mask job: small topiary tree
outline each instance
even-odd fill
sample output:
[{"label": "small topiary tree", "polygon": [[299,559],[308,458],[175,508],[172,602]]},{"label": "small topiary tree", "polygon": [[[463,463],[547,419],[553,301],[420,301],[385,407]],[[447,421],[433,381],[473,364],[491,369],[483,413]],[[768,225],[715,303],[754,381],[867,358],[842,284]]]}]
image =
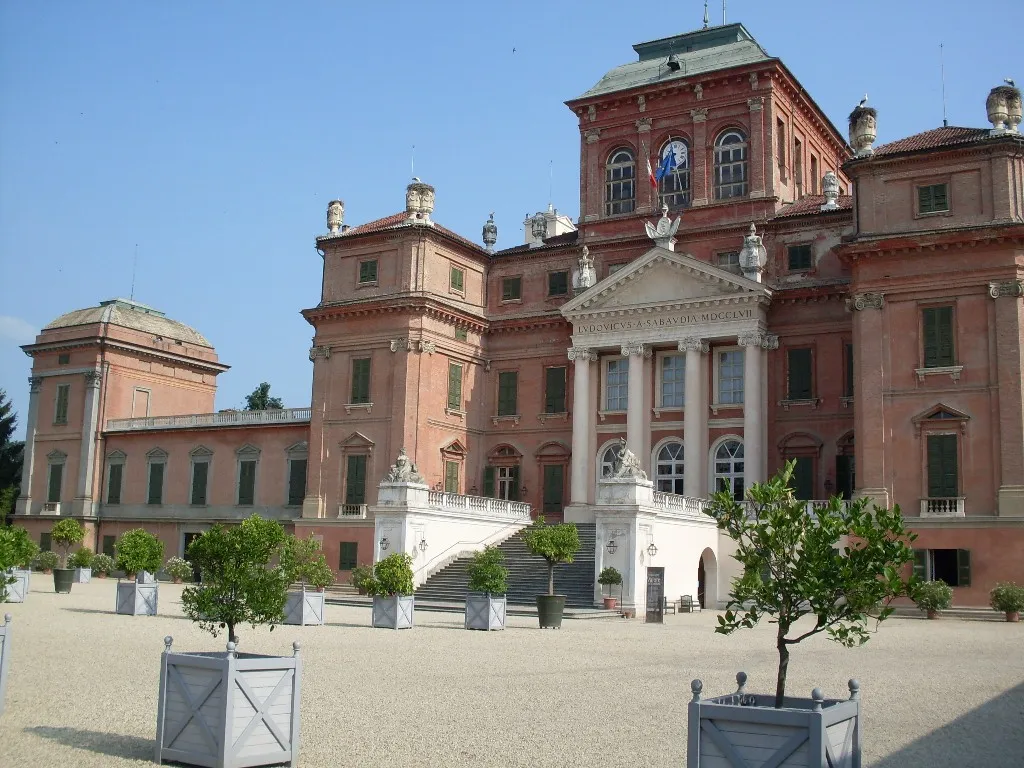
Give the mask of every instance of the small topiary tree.
[{"label": "small topiary tree", "polygon": [[622,585],[622,577],[619,571],[613,567],[606,567],[599,573],[598,581],[601,585],[609,587],[609,597],[610,595],[610,587],[613,585]]},{"label": "small topiary tree", "polygon": [[467,568],[469,580],[469,591],[491,595],[504,595],[507,591],[509,570],[503,565],[504,559],[504,553],[495,546],[488,546],[482,551],[476,552]]},{"label": "small topiary tree", "polygon": [[191,563],[181,557],[171,556],[164,565],[163,569],[168,576],[175,582],[181,582],[192,579],[193,574],[193,569]]},{"label": "small topiary tree", "polygon": [[547,561],[548,571],[548,595],[555,595],[553,576],[555,565],[559,563],[571,563],[580,547],[578,530],[573,523],[547,526],[542,515],[523,533],[523,539],[528,549],[534,554],[541,556]]},{"label": "small topiary tree", "polygon": [[292,535],[288,537],[281,555],[280,564],[289,578],[290,583],[299,582],[303,587],[307,582],[319,590],[334,582],[334,575],[327,563],[320,541],[312,534],[305,540]]},{"label": "small topiary tree", "polygon": [[91,549],[87,547],[81,547],[70,558],[68,562],[70,568],[91,568],[94,555]]},{"label": "small topiary tree", "polygon": [[[868,508],[866,498],[848,505],[836,497],[808,514],[806,501],[795,499],[789,483],[796,463],[791,461],[769,482],[754,485],[747,491],[747,505],[736,501],[728,490],[714,494],[708,513],[736,543],[735,557],[744,568],[744,574],[733,582],[726,613],[719,616],[716,632],[727,635],[741,628],[752,628],[764,615],[777,624],[776,645],[779,657],[775,707],[782,708],[791,646],[824,631],[831,639],[849,648],[868,641],[868,616],[881,606],[876,619],[879,623],[893,612],[888,602],[911,591],[916,581],[903,579],[904,566],[914,559],[909,543],[916,537],[906,531],[900,509]],[[795,636],[789,633],[805,614],[816,618],[813,627]],[[841,550],[837,546],[844,535],[851,542]]]},{"label": "small topiary tree", "polygon": [[46,573],[51,571],[59,565],[59,558],[57,553],[50,551],[42,551],[37,553],[31,562],[31,567],[36,570]]},{"label": "small topiary tree", "polygon": [[103,553],[100,553],[93,556],[91,566],[93,573],[99,576],[105,576],[113,570],[115,566],[113,558]]},{"label": "small topiary tree", "polygon": [[201,584],[187,587],[182,591],[182,603],[185,614],[216,638],[220,629],[227,629],[229,640],[237,643],[236,626],[243,623],[270,625],[270,630],[283,621],[289,578],[283,567],[271,567],[271,562],[280,555],[287,536],[278,521],[264,519],[254,514],[239,525],[227,528],[217,524],[191,542],[187,554],[201,573]]},{"label": "small topiary tree", "polygon": [[381,597],[390,597],[398,595],[405,596],[414,594],[412,563],[411,554],[397,552],[377,562],[374,567],[374,577],[365,584],[368,594]]},{"label": "small topiary tree", "polygon": [[912,595],[912,599],[920,610],[928,613],[931,619],[938,611],[949,609],[952,599],[952,589],[944,581],[940,580],[926,581],[917,585]]},{"label": "small topiary tree", "polygon": [[1008,619],[1024,610],[1024,587],[1013,582],[999,583],[990,591],[990,604],[993,609],[1006,613]]},{"label": "small topiary tree", "polygon": [[69,551],[71,547],[82,542],[85,535],[85,531],[80,522],[71,518],[64,518],[54,523],[51,529],[51,542],[60,549],[60,569],[68,568],[68,561]]},{"label": "small topiary tree", "polygon": [[9,527],[0,525],[0,603],[8,598],[7,586],[16,580],[9,572],[12,568],[28,568],[38,552],[38,546],[33,542],[24,528],[18,527]]},{"label": "small topiary tree", "polygon": [[155,574],[163,564],[164,543],[158,538],[144,529],[140,528],[127,531],[118,539],[115,548],[115,567],[124,572],[130,578],[143,571]]},{"label": "small topiary tree", "polygon": [[360,594],[368,594],[368,588],[374,577],[373,567],[364,565],[358,565],[351,571],[350,578],[350,584],[357,589]]}]

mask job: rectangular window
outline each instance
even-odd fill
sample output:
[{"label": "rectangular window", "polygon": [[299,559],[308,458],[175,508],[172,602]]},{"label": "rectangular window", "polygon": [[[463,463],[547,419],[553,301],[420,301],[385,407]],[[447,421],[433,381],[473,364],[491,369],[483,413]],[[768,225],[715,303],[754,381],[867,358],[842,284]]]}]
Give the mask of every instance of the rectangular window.
[{"label": "rectangular window", "polygon": [[802,169],[802,142],[798,139],[794,139],[794,144],[792,157],[794,181],[798,191],[802,191],[803,184]]},{"label": "rectangular window", "polygon": [[378,261],[376,259],[359,262],[359,284],[374,283],[378,281]]},{"label": "rectangular window", "polygon": [[496,469],[497,477],[497,498],[513,501],[519,501],[519,465],[511,465],[509,466],[499,466],[491,469]]},{"label": "rectangular window", "polygon": [[42,532],[40,535],[40,550],[45,552],[48,551],[52,551],[52,540],[50,532]]},{"label": "rectangular window", "polygon": [[63,472],[64,467],[63,463],[49,464],[49,470],[47,490],[47,503],[59,503],[61,499]]},{"label": "rectangular window", "polygon": [[468,341],[468,333],[466,328],[456,327],[454,333],[454,339],[462,341]]},{"label": "rectangular window", "polygon": [[787,145],[785,133],[785,124],[780,118],[777,122],[777,155],[778,153],[777,161],[781,178],[785,181],[786,155],[786,151]]},{"label": "rectangular window", "polygon": [[563,508],[564,482],[564,465],[543,465],[543,514],[558,514],[562,512]]},{"label": "rectangular window", "polygon": [[452,410],[462,411],[462,379],[463,365],[449,362],[447,407]]},{"label": "rectangular window", "polygon": [[510,277],[502,279],[502,301],[508,301],[521,300],[522,294],[522,277]]},{"label": "rectangular window", "polygon": [[340,542],[339,570],[351,570],[357,567],[357,560],[358,542]]},{"label": "rectangular window", "polygon": [[608,265],[608,275],[611,275],[618,271],[626,266],[625,262],[621,263],[613,264]]},{"label": "rectangular window", "polygon": [[498,387],[498,399],[497,416],[509,416],[518,414],[517,402],[518,384],[518,373],[514,371],[508,371],[499,373]]},{"label": "rectangular window", "polygon": [[58,356],[58,365],[68,365],[70,362],[70,353],[60,353]]},{"label": "rectangular window", "polygon": [[918,198],[918,214],[925,214],[949,211],[948,188],[946,184],[936,184],[932,185],[922,186],[917,188]]},{"label": "rectangular window", "polygon": [[115,557],[116,553],[115,547],[116,543],[116,536],[112,535],[104,535],[102,538],[102,553],[110,557]]},{"label": "rectangular window", "polygon": [[366,477],[367,455],[348,455],[347,462],[345,504],[361,505],[366,503]]},{"label": "rectangular window", "polygon": [[793,490],[795,498],[801,500],[810,500],[814,498],[814,460],[810,457],[796,457],[788,460],[795,461],[794,471],[790,478],[789,487]]},{"label": "rectangular window", "polygon": [[931,581],[940,580],[953,587],[967,587],[971,585],[971,551],[964,549],[914,549],[914,575],[923,580]]},{"label": "rectangular window", "polygon": [[464,292],[464,270],[453,265],[450,270],[450,288],[457,292]]},{"label": "rectangular window", "polygon": [[667,355],[661,358],[661,398],[660,405],[664,408],[683,407],[685,403],[685,355]]},{"label": "rectangular window", "polygon": [[548,296],[563,296],[568,294],[568,286],[569,284],[567,271],[552,272],[548,274]]},{"label": "rectangular window", "polygon": [[209,461],[194,461],[192,465],[191,505],[202,506],[207,505],[207,492],[209,473]]},{"label": "rectangular window", "polygon": [[54,424],[67,424],[68,416],[68,410],[70,391],[70,384],[58,385],[55,406]]},{"label": "rectangular window", "polygon": [[162,504],[163,485],[165,465],[163,462],[151,462],[149,465],[147,498],[147,504],[152,505],[158,505]]},{"label": "rectangular window", "polygon": [[811,247],[810,243],[801,245],[789,246],[787,250],[788,258],[788,269],[792,271],[807,270],[812,268],[813,264]]},{"label": "rectangular window", "polygon": [[953,338],[953,306],[948,306],[923,308],[922,313],[923,355],[925,368],[952,366],[955,362]]},{"label": "rectangular window", "polygon": [[307,459],[290,459],[289,464],[288,499],[287,504],[290,506],[298,506],[302,504],[306,493]]},{"label": "rectangular window", "polygon": [[238,489],[237,504],[240,506],[250,506],[254,504],[257,461],[253,460],[243,460],[239,462],[238,475]]},{"label": "rectangular window", "polygon": [[132,417],[148,417],[150,414],[150,406],[151,394],[150,390],[141,388],[136,388],[133,393],[132,412]]},{"label": "rectangular window", "polygon": [[544,412],[550,414],[566,412],[566,383],[567,367],[550,367],[545,369],[545,405]]},{"label": "rectangular window", "polygon": [[107,496],[107,504],[121,504],[121,493],[123,477],[123,463],[114,463],[109,465],[108,473]]},{"label": "rectangular window", "polygon": [[444,484],[445,492],[457,494],[460,488],[459,479],[459,463],[454,461],[445,461],[445,477]]},{"label": "rectangular window", "polygon": [[744,355],[743,350],[728,350],[718,352],[716,357],[718,362],[718,404],[742,404],[744,400]]},{"label": "rectangular window", "polygon": [[812,350],[808,348],[801,349],[788,349],[787,354],[787,399],[792,400],[805,400],[813,397]]},{"label": "rectangular window", "polygon": [[954,498],[958,496],[958,471],[957,438],[955,434],[927,435],[927,460],[928,494],[929,498]]},{"label": "rectangular window", "polygon": [[370,403],[370,358],[361,358],[352,360],[352,374],[350,404],[365,404]]},{"label": "rectangular window", "polygon": [[818,176],[818,161],[815,156],[811,155],[810,160],[810,172],[811,176],[810,183],[812,195],[818,195],[818,185],[819,181]]},{"label": "rectangular window", "polygon": [[853,344],[845,344],[845,369],[844,396],[848,397],[852,397],[854,393],[854,365]]},{"label": "rectangular window", "polygon": [[717,266],[723,269],[736,272],[740,271],[739,251],[720,252],[716,256]]},{"label": "rectangular window", "polygon": [[628,361],[624,359],[614,359],[608,361],[606,370],[605,409],[609,411],[627,411],[628,399]]}]

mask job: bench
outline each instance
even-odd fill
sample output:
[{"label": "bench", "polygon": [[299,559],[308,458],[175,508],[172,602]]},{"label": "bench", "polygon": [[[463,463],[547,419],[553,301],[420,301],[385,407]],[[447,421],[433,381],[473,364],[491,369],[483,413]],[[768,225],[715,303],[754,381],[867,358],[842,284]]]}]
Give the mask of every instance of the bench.
[{"label": "bench", "polygon": [[701,607],[699,602],[693,600],[692,595],[682,595],[680,599],[679,608],[680,612],[688,612],[686,613],[701,612]]},{"label": "bench", "polygon": [[677,606],[675,602],[668,602],[667,597],[663,597],[662,606],[663,614],[671,612],[672,614],[676,614],[677,610]]}]

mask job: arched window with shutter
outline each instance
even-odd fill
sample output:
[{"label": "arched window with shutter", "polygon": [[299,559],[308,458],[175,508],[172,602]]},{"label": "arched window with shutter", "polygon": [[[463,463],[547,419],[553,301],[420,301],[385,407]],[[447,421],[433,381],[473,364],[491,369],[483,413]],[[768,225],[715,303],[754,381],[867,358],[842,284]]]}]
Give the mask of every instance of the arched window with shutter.
[{"label": "arched window with shutter", "polygon": [[738,130],[730,129],[720,135],[715,144],[715,199],[726,199],[746,196],[748,192],[748,148],[746,136]]},{"label": "arched window with shutter", "polygon": [[636,186],[635,187],[636,171],[635,157],[632,151],[626,148],[621,148],[612,152],[606,166],[606,192],[605,211],[606,215],[610,215],[633,212],[635,208]]}]

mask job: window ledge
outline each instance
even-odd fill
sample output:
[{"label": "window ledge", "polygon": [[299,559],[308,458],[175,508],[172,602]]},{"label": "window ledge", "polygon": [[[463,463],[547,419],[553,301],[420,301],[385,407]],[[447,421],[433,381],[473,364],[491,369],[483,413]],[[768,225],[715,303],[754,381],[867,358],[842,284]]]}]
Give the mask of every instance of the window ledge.
[{"label": "window ledge", "polygon": [[854,397],[852,396],[842,396],[840,399],[840,404],[841,408],[853,408]]},{"label": "window ledge", "polygon": [[379,287],[379,281],[370,281],[368,282],[360,282],[356,284],[356,289],[368,288]]},{"label": "window ledge", "polygon": [[522,298],[506,299],[500,299],[500,304],[522,304]]},{"label": "window ledge", "polygon": [[537,418],[541,423],[545,423],[550,420],[568,422],[568,412],[558,412],[556,413],[542,413],[538,414]]},{"label": "window ledge", "polygon": [[464,419],[466,415],[466,411],[462,410],[455,409],[450,407],[445,407],[445,414],[451,416],[455,416],[461,419]]},{"label": "window ledge", "polygon": [[501,422],[506,422],[510,421],[517,426],[521,419],[521,415],[517,414],[510,415],[501,415],[492,417],[492,422],[496,427]]},{"label": "window ledge", "polygon": [[347,415],[351,415],[354,410],[365,410],[368,414],[372,412],[373,402],[368,403],[349,403],[344,405],[345,410]]},{"label": "window ledge", "polygon": [[605,421],[606,417],[610,415],[627,415],[627,409],[623,409],[621,410],[599,410],[598,414],[601,420],[601,421]]},{"label": "window ledge", "polygon": [[712,403],[710,406],[711,410],[714,415],[718,415],[720,410],[742,410],[744,403]]},{"label": "window ledge", "polygon": [[915,219],[919,219],[935,217],[951,216],[953,212],[949,209],[945,209],[947,210],[924,212],[916,212]]},{"label": "window ledge", "polygon": [[813,397],[815,398],[789,399],[785,399],[778,401],[778,405],[787,411],[792,407],[804,407],[808,406],[816,410],[821,401],[821,398]]},{"label": "window ledge", "polygon": [[915,373],[917,377],[918,383],[923,383],[926,376],[935,375],[949,375],[953,382],[959,382],[961,374],[964,368],[963,364],[950,366],[928,367],[915,369]]},{"label": "window ledge", "polygon": [[569,293],[550,295],[546,296],[546,301],[550,302],[563,301],[569,298]]},{"label": "window ledge", "polygon": [[651,408],[656,418],[661,418],[662,414],[667,412],[674,413],[684,413],[685,407],[683,406],[662,406]]}]

